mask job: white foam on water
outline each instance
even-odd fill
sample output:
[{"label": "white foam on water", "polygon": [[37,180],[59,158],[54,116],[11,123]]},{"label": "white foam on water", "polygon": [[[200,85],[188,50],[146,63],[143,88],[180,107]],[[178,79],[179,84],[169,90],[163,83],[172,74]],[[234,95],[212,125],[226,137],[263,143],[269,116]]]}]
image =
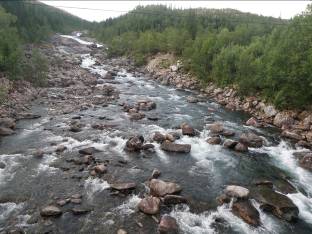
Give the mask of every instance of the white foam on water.
[{"label": "white foam on water", "polygon": [[92,57],[88,54],[84,54],[86,55],[82,55],[82,60],[81,67],[84,68],[88,69],[89,68],[96,63],[96,59]]},{"label": "white foam on water", "polygon": [[11,216],[9,215],[13,215],[12,214],[17,212],[21,209],[23,208],[24,203],[19,203],[19,204],[12,202],[9,202],[5,203],[0,203],[0,221],[7,221],[5,220]]},{"label": "white foam on water", "polygon": [[136,212],[137,208],[138,205],[141,200],[137,195],[132,195],[126,202],[115,208],[114,207],[114,211],[120,214],[120,215],[127,216],[135,212]]},{"label": "white foam on water", "polygon": [[294,203],[299,209],[299,218],[307,222],[308,223],[312,224],[312,198],[309,198],[305,196],[301,193],[295,193],[293,194],[289,194],[287,195]]},{"label": "white foam on water", "polygon": [[88,199],[92,199],[95,194],[104,190],[110,188],[110,186],[107,181],[103,180],[104,179],[96,178],[92,179],[90,176],[86,181],[85,179],[84,187],[86,191]]},{"label": "white foam on water", "polygon": [[20,227],[28,227],[32,225],[33,224],[28,224],[27,222],[31,217],[31,216],[27,214],[25,215],[18,215],[17,218],[18,222],[17,223],[15,226]]},{"label": "white foam on water", "polygon": [[1,185],[5,184],[13,179],[16,171],[16,168],[20,165],[19,160],[24,156],[20,154],[15,154],[13,155],[0,155],[0,161],[4,163],[6,165],[5,168],[1,169],[0,170],[0,185]]},{"label": "white foam on water", "polygon": [[38,176],[41,173],[55,173],[59,171],[59,169],[54,167],[50,167],[50,164],[56,160],[57,160],[57,157],[55,155],[51,154],[45,154],[43,157],[43,158],[38,165],[38,167],[34,176]]},{"label": "white foam on water", "polygon": [[249,225],[242,220],[231,212],[231,207],[227,204],[218,207],[217,210],[211,211],[207,211],[199,214],[191,213],[189,207],[186,205],[180,206],[176,206],[170,215],[176,219],[179,226],[183,233],[188,234],[209,234],[220,233],[215,228],[213,224],[215,224],[215,219],[218,218],[224,219],[226,221],[226,225],[230,227],[233,231],[240,233],[244,233],[248,234],[252,233],[256,234],[275,233],[276,228],[278,228],[265,214],[261,213],[260,214],[261,219],[264,218],[263,226],[256,228]]},{"label": "white foam on water", "polygon": [[[66,35],[59,35],[63,37],[72,39],[80,43],[80,44],[89,45],[94,44],[93,42],[86,41],[81,39],[76,36]],[[97,47],[101,47],[104,45],[98,44],[97,44],[96,43]]]},{"label": "white foam on water", "polygon": [[171,117],[172,118],[176,119],[178,121],[185,120],[183,119],[191,120],[193,117],[189,115],[185,114],[180,114],[176,113],[178,114],[172,114]]}]

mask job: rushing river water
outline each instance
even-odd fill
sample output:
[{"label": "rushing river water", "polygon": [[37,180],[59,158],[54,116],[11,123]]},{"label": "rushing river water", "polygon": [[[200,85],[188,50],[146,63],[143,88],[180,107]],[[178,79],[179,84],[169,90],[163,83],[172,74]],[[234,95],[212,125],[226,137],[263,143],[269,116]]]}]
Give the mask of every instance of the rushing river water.
[{"label": "rushing river water", "polygon": [[[110,84],[120,90],[120,99],[106,107],[85,110],[78,113],[60,115],[50,119],[44,105],[34,104],[33,111],[43,116],[39,119],[19,121],[17,134],[2,139],[0,145],[0,160],[6,164],[5,168],[0,170],[0,233],[8,227],[21,227],[28,233],[44,233],[50,230],[54,233],[116,233],[117,228],[122,227],[130,233],[156,233],[157,225],[153,219],[137,211],[136,207],[140,200],[140,194],[146,189],[144,183],[149,177],[154,168],[158,168],[162,173],[161,179],[178,182],[183,188],[182,194],[190,200],[192,205],[178,205],[172,209],[165,208],[160,211],[175,217],[182,233],[202,234],[211,233],[312,233],[312,177],[310,172],[299,167],[293,155],[295,151],[303,151],[280,139],[278,133],[272,128],[258,129],[243,125],[248,117],[243,113],[227,111],[209,99],[195,104],[186,102],[186,97],[196,93],[161,85],[144,77],[137,77],[121,69],[115,79],[116,84]],[[215,199],[229,183],[247,186],[257,179],[280,180],[281,174],[289,176],[289,182],[296,187],[298,192],[286,195],[299,207],[299,219],[297,223],[288,223],[260,210],[258,202],[252,201],[260,213],[262,225],[257,228],[253,228],[231,213],[230,209],[227,205],[218,206]],[[109,168],[109,176],[120,181],[136,181],[139,187],[134,194],[122,198],[110,195],[109,182],[104,178],[90,178],[87,171],[77,171],[74,175],[61,170],[56,165],[62,163],[54,152],[55,146],[51,146],[49,142],[56,142],[67,147],[66,157],[71,157],[76,154],[78,149],[84,146],[93,146],[103,151],[95,155],[101,159],[109,160],[117,165],[119,160],[127,160],[128,164],[122,167],[116,166]],[[138,133],[148,140],[153,132],[158,131],[165,133],[172,131],[183,122],[188,122],[201,133],[196,137],[184,136],[176,142],[192,144],[190,154],[174,155],[161,150],[159,144],[154,143],[156,151],[154,154],[129,154],[123,150],[128,136]],[[221,121],[227,129],[234,130],[237,136],[244,131],[252,131],[263,137],[267,145],[257,149],[250,148],[250,152],[242,154],[225,149],[219,145],[211,145],[206,142],[209,132],[206,125],[215,121]],[[93,210],[86,215],[76,216],[66,211],[61,217],[53,219],[53,223],[41,224],[29,222],[38,209],[52,201],[52,195],[60,198],[77,193],[83,194],[83,205]],[[78,114],[82,114],[85,121],[91,123],[94,118],[106,116],[106,123],[118,125],[115,130],[100,131],[88,128],[74,137],[66,135],[63,131],[45,131],[45,128],[62,128],[64,121],[70,119]],[[157,108],[146,113],[147,116],[157,116],[160,120],[154,121],[146,119],[132,122],[118,104],[123,102],[134,103],[138,100],[147,98],[157,103]],[[82,67],[93,73],[105,75],[106,65],[95,65],[95,60],[90,54],[82,54]],[[43,159],[39,160],[31,156],[31,150],[41,148],[51,152],[44,155]],[[80,43],[87,44],[81,39],[73,37]],[[145,227],[138,227],[137,222],[141,222]]]}]

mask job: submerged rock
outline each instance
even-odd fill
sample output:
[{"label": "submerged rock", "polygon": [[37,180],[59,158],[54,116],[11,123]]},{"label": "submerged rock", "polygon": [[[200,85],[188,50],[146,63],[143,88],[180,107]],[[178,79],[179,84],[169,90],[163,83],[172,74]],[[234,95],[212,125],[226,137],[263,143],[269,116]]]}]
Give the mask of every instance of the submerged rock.
[{"label": "submerged rock", "polygon": [[173,143],[169,141],[165,140],[167,141],[164,141],[161,145],[161,149],[165,151],[171,152],[182,153],[189,153],[191,149],[191,145],[189,144],[179,144]]},{"label": "submerged rock", "polygon": [[139,202],[138,207],[140,211],[146,214],[153,215],[159,213],[160,203],[160,199],[156,197],[152,197],[151,196],[144,198]]},{"label": "submerged rock", "polygon": [[212,137],[206,140],[207,142],[207,143],[215,145],[221,144],[221,138],[218,136],[214,136],[216,137]]},{"label": "submerged rock", "polygon": [[163,200],[164,204],[167,205],[171,205],[184,203],[188,203],[188,200],[185,198],[181,196],[177,195],[165,195],[164,199]]},{"label": "submerged rock", "polygon": [[100,150],[99,150],[94,147],[88,147],[86,148],[81,149],[78,151],[80,154],[87,155],[91,155],[97,152],[100,152]]},{"label": "submerged rock", "polygon": [[179,192],[183,190],[182,189],[181,186],[175,183],[171,182],[167,182],[157,179],[153,179],[149,182],[150,194],[154,196],[160,197],[164,196],[168,194],[174,194]]},{"label": "submerged rock", "polygon": [[0,127],[0,136],[6,136],[14,134],[14,131],[12,129],[4,127]]},{"label": "submerged rock", "polygon": [[234,148],[235,151],[242,152],[247,152],[248,151],[248,147],[244,144],[239,142],[239,143],[236,144]]},{"label": "submerged rock", "polygon": [[6,166],[6,164],[2,162],[0,162],[0,169],[4,169]]},{"label": "submerged rock", "polygon": [[286,196],[280,193],[278,193],[271,189],[265,186],[258,186],[254,192],[254,198],[261,204],[260,207],[263,211],[270,212],[277,217],[283,219],[287,221],[295,221],[298,219],[299,211],[298,207]]},{"label": "submerged rock", "polygon": [[223,145],[224,147],[230,149],[234,149],[235,147],[238,143],[237,141],[233,141],[233,140],[228,139],[226,140],[225,141]]}]

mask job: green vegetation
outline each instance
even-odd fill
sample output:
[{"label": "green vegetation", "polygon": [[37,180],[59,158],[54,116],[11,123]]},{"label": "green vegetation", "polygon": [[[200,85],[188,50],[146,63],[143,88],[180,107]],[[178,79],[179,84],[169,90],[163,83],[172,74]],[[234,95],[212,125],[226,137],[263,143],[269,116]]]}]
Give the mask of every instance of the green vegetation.
[{"label": "green vegetation", "polygon": [[[48,68],[47,60],[36,50],[31,51],[25,51],[24,47],[26,43],[37,43],[47,38],[54,32],[66,33],[89,26],[91,24],[78,18],[55,8],[48,6],[36,1],[0,1],[0,72],[6,74],[12,80],[23,79],[31,82],[35,85],[44,85],[47,74]],[[5,96],[5,91],[1,90],[0,97]],[[24,56],[26,52],[28,53],[28,56]]]},{"label": "green vegetation", "polygon": [[138,64],[144,64],[147,57],[159,52],[173,53],[182,60],[185,69],[195,74],[202,82],[213,82],[221,86],[235,85],[242,95],[259,95],[263,98],[281,108],[304,108],[312,104],[312,10],[310,5],[305,12],[289,21],[246,13],[228,9],[221,10],[205,9],[191,9],[185,10],[171,9],[160,5],[155,6],[138,7],[131,12],[115,19],[109,19],[99,24],[93,33],[96,38],[110,45],[109,54],[113,56],[127,55],[133,57]]}]

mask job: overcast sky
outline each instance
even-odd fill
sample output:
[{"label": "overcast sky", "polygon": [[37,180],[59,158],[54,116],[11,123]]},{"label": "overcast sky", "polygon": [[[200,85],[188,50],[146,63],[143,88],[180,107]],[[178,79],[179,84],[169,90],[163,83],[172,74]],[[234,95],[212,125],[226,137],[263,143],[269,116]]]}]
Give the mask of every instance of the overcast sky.
[{"label": "overcast sky", "polygon": [[[245,12],[249,12],[267,16],[280,17],[285,19],[289,19],[305,10],[306,7],[309,3],[309,1],[41,1],[47,4],[58,7],[82,18],[91,21],[101,21],[111,17],[116,17],[133,9],[139,5],[160,4],[171,5],[178,8],[195,8],[199,7],[212,8],[233,8]],[[75,7],[80,8],[90,8],[95,10],[83,9],[75,9]]]}]

